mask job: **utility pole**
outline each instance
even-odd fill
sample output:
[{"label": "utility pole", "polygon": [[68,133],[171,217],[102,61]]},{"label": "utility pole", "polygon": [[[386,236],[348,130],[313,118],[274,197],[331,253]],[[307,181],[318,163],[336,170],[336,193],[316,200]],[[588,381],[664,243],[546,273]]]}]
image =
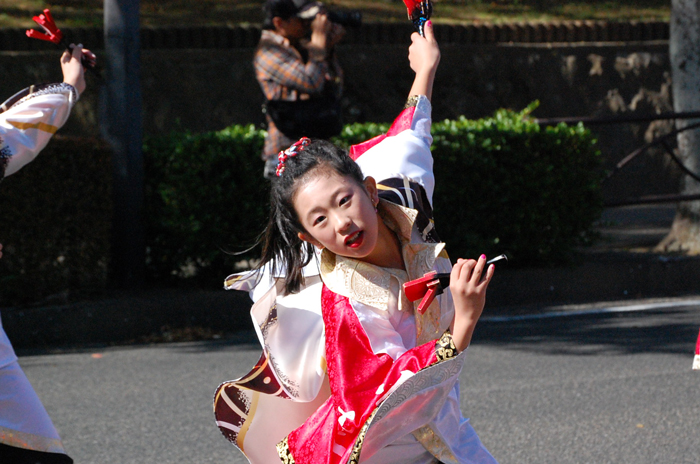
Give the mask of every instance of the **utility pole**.
[{"label": "utility pole", "polygon": [[139,0],[104,0],[105,68],[106,83],[101,96],[101,125],[103,136],[112,147],[113,157],[113,201],[114,207],[112,231],[111,278],[117,287],[125,289],[139,288],[144,284],[145,264],[145,248],[143,218],[144,186],[142,143],[142,101],[140,75]]},{"label": "utility pole", "polygon": [[[671,67],[674,111],[679,112],[700,111],[700,0],[672,0],[671,7],[669,52]],[[680,202],[670,233],[656,247],[657,251],[674,252],[683,252],[695,255],[700,254],[700,201]],[[700,171],[700,129],[682,131],[677,137],[679,157],[687,168],[696,173]],[[692,195],[700,193],[700,184],[689,176],[684,176],[681,192],[684,195]],[[676,127],[679,129],[700,122],[696,119],[681,119],[676,122]]]}]

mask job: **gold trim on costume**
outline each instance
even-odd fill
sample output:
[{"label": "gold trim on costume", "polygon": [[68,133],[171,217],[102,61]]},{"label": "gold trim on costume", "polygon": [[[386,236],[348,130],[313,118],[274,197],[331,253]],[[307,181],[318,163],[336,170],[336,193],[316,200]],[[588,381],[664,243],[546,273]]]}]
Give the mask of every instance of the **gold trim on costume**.
[{"label": "gold trim on costume", "polygon": [[224,281],[224,285],[225,287],[229,287],[235,283],[236,282],[242,279],[245,276],[239,275],[235,275],[234,277],[228,278]]},{"label": "gold trim on costume", "polygon": [[[335,293],[380,310],[387,310],[392,298],[390,287],[392,279],[397,279],[400,289],[406,281],[416,279],[432,271],[437,259],[448,259],[444,250],[445,243],[435,243],[411,242],[412,231],[418,212],[414,210],[380,199],[379,214],[387,226],[396,233],[401,243],[404,262],[406,266],[406,271],[378,267],[364,262],[336,255],[325,248],[321,255],[320,273],[325,285]],[[397,296],[399,311],[408,310],[413,311],[416,321],[416,337],[418,345],[426,343],[439,337],[444,329],[440,327],[440,318],[441,312],[438,299],[434,300],[422,315],[414,311],[418,302],[412,303],[407,299],[404,292],[400,290]]]},{"label": "gold trim on costume", "polygon": [[377,407],[371,414],[365,422],[360,431],[353,447],[352,451],[348,460],[348,464],[358,464],[360,456],[361,451],[367,431],[376,413],[379,408]]},{"label": "gold trim on costume", "polygon": [[295,462],[288,444],[288,439],[286,436],[281,442],[276,445],[277,450],[280,458],[283,464],[295,464]]},{"label": "gold trim on costume", "polygon": [[459,354],[453,339],[449,331],[445,331],[441,338],[436,342],[436,352],[437,362],[445,361],[455,357]]},{"label": "gold trim on costume", "polygon": [[246,413],[236,406],[234,402],[231,399],[226,393],[224,388],[223,387],[220,391],[220,396],[229,407],[237,414],[241,417],[246,417]]},{"label": "gold trim on costume", "polygon": [[[321,253],[320,273],[324,283],[332,292],[381,310],[387,310],[390,302],[390,285],[393,278],[398,279],[400,286],[408,280],[416,279],[433,270],[437,266],[447,267],[449,262],[444,243],[411,242],[412,233],[418,212],[414,210],[380,199],[379,214],[386,225],[395,232],[401,243],[401,250],[406,267],[405,271],[378,267],[367,263],[336,255],[326,249]],[[444,361],[456,356],[458,352],[449,332],[442,333],[444,329],[439,327],[441,312],[439,302],[436,298],[422,315],[415,311],[415,304],[409,303],[403,291],[399,290],[398,301],[399,309],[408,308],[413,312],[416,320],[417,345],[435,341],[436,362]],[[363,443],[368,429],[379,408],[375,409],[363,425],[353,446],[347,464],[358,464]],[[432,448],[439,451],[436,457],[442,456],[445,462],[455,462],[451,451],[430,429],[422,434],[423,438],[432,440]],[[289,453],[287,439],[276,446],[283,462],[294,462],[285,460],[285,452]],[[448,263],[437,263],[439,259],[446,260]]]},{"label": "gold trim on costume", "polygon": [[417,106],[420,99],[420,96],[416,95],[411,95],[407,100],[404,106],[404,109],[406,109]]},{"label": "gold trim on costume", "polygon": [[411,433],[420,442],[422,446],[442,463],[449,464],[457,464],[458,460],[447,445],[434,431],[428,424]]},{"label": "gold trim on costume", "polygon": [[14,430],[0,426],[0,443],[19,448],[43,452],[58,453],[66,454],[64,448],[60,439],[54,439],[19,431]]},{"label": "gold trim on costume", "polygon": [[16,128],[22,130],[35,129],[43,131],[52,134],[56,134],[58,127],[41,122],[35,123],[28,123],[8,120],[7,122]]},{"label": "gold trim on costume", "polygon": [[236,438],[237,445],[241,451],[245,454],[244,443],[245,437],[249,429],[255,414],[259,399],[260,393],[256,392],[253,392],[251,403],[247,416],[241,416],[245,418],[244,423],[241,427],[240,431]]},{"label": "gold trim on costume", "polygon": [[250,374],[248,377],[240,379],[235,382],[240,384],[245,383],[257,377],[266,367],[269,361],[269,359],[266,355],[265,360],[265,361],[260,367],[260,368]]}]

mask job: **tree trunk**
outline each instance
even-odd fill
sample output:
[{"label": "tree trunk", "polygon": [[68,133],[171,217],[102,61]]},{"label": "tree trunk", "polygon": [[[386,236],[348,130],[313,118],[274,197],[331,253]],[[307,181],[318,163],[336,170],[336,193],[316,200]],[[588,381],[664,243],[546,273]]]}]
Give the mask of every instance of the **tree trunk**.
[{"label": "tree trunk", "polygon": [[[670,39],[669,50],[672,74],[674,111],[679,112],[696,111],[700,110],[700,0],[672,0],[672,7],[670,25]],[[689,254],[700,254],[700,201],[680,203],[670,232],[657,247],[657,251],[683,252]],[[679,157],[692,172],[700,173],[700,128],[681,132],[677,137]],[[682,194],[693,194],[700,193],[700,183],[688,176],[684,176],[681,187]],[[679,129],[698,122],[698,120],[678,120],[676,125]]]}]

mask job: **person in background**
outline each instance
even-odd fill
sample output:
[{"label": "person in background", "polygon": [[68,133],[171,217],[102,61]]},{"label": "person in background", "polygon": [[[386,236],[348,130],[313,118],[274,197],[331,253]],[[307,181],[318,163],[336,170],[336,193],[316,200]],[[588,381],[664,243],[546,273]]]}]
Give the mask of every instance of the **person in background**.
[{"label": "person in background", "polygon": [[[60,59],[64,79],[62,83],[32,86],[19,92],[0,106],[0,180],[16,172],[35,158],[55,133],[67,120],[74,105],[86,86],[82,59],[88,66],[94,66],[95,55],[78,45],[72,46],[72,52],[65,51]],[[70,464],[74,462],[66,453],[60,438],[49,416],[18,363],[17,357],[0,321],[0,463],[25,464]],[[0,245],[0,258],[2,255],[2,245]]]},{"label": "person in background", "polygon": [[267,0],[264,6],[265,20],[260,41],[253,60],[256,76],[266,99],[264,108],[268,127],[262,157],[265,162],[264,176],[268,178],[274,176],[278,154],[301,136],[326,138],[339,133],[342,126],[340,119],[340,96],[342,92],[342,72],[333,49],[344,35],[343,27],[330,21],[322,3],[305,0]]}]

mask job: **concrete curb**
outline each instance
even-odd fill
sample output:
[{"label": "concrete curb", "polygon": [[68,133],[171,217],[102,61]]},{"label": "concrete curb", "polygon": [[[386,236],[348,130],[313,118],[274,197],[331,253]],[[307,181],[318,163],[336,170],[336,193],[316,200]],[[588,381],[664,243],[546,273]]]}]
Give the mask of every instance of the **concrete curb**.
[{"label": "concrete curb", "polygon": [[209,328],[216,332],[231,332],[253,328],[249,313],[250,301],[246,293],[238,292],[168,289],[111,294],[102,299],[62,305],[19,309],[15,308],[1,309],[2,323],[15,348],[44,348],[75,345],[116,344],[139,342],[141,338],[171,329],[190,327]]},{"label": "concrete curb", "polygon": [[494,308],[513,306],[547,306],[565,304],[677,296],[700,293],[700,257],[676,256],[645,253],[613,252],[596,252],[585,256],[585,260],[579,264],[563,267],[532,269],[500,269],[489,287],[488,304]]},{"label": "concrete curb", "polygon": [[[226,333],[253,329],[249,314],[250,302],[246,293],[239,292],[163,289],[131,293],[113,294],[103,299],[72,304],[24,309],[2,309],[2,323],[14,346],[19,349],[138,342],[143,337],[163,332],[164,328],[198,327]],[[700,295],[700,257],[680,257],[641,253],[589,253],[583,262],[573,266],[539,269],[514,269],[500,268],[489,289],[487,314],[496,315],[535,313],[554,305],[591,303],[603,301],[621,302],[634,299]]]}]

